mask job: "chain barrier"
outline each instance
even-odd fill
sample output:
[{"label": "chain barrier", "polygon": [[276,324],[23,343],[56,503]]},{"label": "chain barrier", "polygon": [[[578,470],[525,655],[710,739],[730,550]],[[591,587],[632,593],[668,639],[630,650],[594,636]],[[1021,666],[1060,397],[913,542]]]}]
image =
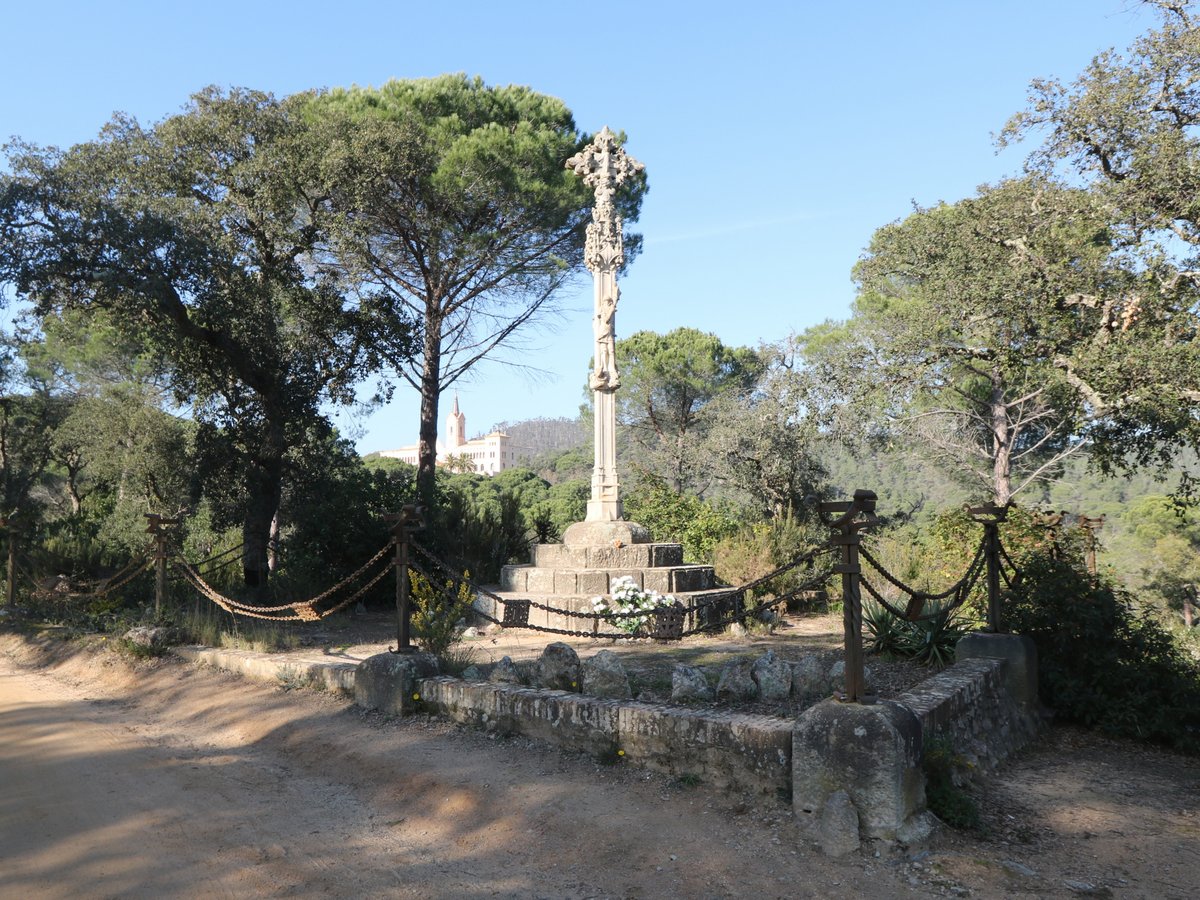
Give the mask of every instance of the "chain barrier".
[{"label": "chain barrier", "polygon": [[[886,581],[910,599],[903,613],[892,605],[863,577],[862,582],[872,597],[893,615],[911,622],[922,621],[937,617],[961,606],[966,600],[982,572],[986,543],[982,540],[966,571],[960,579],[948,588],[936,593],[918,590],[906,585],[890,572],[864,547],[859,548],[861,556]],[[946,599],[955,597],[950,604],[928,613],[923,612],[928,603]]]},{"label": "chain barrier", "polygon": [[998,544],[1001,561],[1014,571],[1011,578],[1002,564],[999,568],[1000,574],[1009,589],[1016,587],[1020,583],[1022,574],[1020,569],[1012,559],[1003,544]]},{"label": "chain barrier", "polygon": [[98,588],[90,591],[80,591],[49,589],[41,588],[29,574],[25,575],[31,582],[34,594],[39,597],[66,600],[98,599],[128,584],[135,578],[154,566],[154,559],[143,555],[135,558],[107,579],[92,583],[102,585]]},{"label": "chain barrier", "polygon": [[344,608],[364,595],[391,571],[391,566],[386,566],[374,577],[343,601],[327,610],[318,611],[316,607],[362,576],[387,555],[394,545],[390,542],[382,547],[371,559],[330,588],[309,599],[273,606],[260,606],[239,601],[222,594],[204,580],[201,574],[186,560],[176,560],[175,567],[190,585],[208,599],[231,614],[255,618],[282,621],[316,621]]}]

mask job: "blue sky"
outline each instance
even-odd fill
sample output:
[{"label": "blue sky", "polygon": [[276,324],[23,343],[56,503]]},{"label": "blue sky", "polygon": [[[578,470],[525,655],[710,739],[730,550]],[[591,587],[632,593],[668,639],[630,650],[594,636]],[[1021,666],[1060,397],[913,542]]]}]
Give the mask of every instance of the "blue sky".
[{"label": "blue sky", "polygon": [[[862,0],[854,4],[794,2],[478,2],[253,2],[117,2],[24,4],[5,10],[5,75],[0,94],[0,135],[60,146],[92,138],[117,109],[150,123],[179,110],[191,93],[208,84],[244,86],[285,94],[316,87],[362,85],[462,71],[494,84],[522,83],[565,100],[583,130],[605,125],[628,132],[627,150],[646,165],[651,187],[637,229],[645,235],[645,250],[623,280],[617,336],[687,325],[716,333],[728,344],[758,344],[847,313],[854,293],[849,271],[876,229],[921,205],[968,196],[977,185],[1019,172],[1025,154],[1019,147],[997,155],[991,137],[1023,103],[1032,77],[1073,77],[1103,47],[1124,47],[1157,19],[1134,0]],[[539,375],[488,362],[458,389],[471,434],[504,420],[575,414],[581,401],[591,347],[590,284],[582,280],[564,295],[565,315],[528,336],[519,359],[544,371]],[[418,403],[415,391],[401,384],[391,405],[366,418],[339,418],[364,453],[415,441]]]}]

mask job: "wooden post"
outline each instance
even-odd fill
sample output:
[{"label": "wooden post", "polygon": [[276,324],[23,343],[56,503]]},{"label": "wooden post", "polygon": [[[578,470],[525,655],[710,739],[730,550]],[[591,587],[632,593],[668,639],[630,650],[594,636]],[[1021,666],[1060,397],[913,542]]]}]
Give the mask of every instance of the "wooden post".
[{"label": "wooden post", "polygon": [[[874,513],[876,506],[876,496],[872,491],[856,490],[852,500],[822,503],[818,506],[823,523],[835,532],[830,543],[841,548],[841,563],[834,568],[842,577],[845,668],[845,692],[840,698],[843,702],[870,703],[875,699],[866,695],[862,633],[861,566],[859,555],[861,531],[877,522]],[[828,517],[837,512],[842,514],[836,519]]]},{"label": "wooden post", "polygon": [[969,516],[984,527],[984,551],[987,570],[987,632],[1002,633],[1000,594],[1000,550],[999,525],[1006,520],[1009,505],[999,506],[990,501],[981,506],[966,508]]},{"label": "wooden post", "polygon": [[391,653],[410,653],[416,650],[411,644],[410,627],[411,614],[409,568],[409,548],[412,532],[424,527],[421,511],[417,506],[410,504],[404,506],[399,514],[390,514],[384,519],[393,524],[393,537],[395,545],[397,631],[397,646]]},{"label": "wooden post", "polygon": [[6,584],[5,594],[6,605],[10,610],[15,607],[16,556],[16,528],[8,519],[0,519],[0,528],[4,528],[6,533],[7,553]]},{"label": "wooden post", "polygon": [[1077,524],[1085,533],[1085,559],[1088,572],[1095,577],[1097,573],[1097,561],[1096,557],[1098,545],[1096,533],[1104,526],[1105,516],[1089,517],[1081,514],[1077,518]]},{"label": "wooden post", "polygon": [[155,619],[160,616],[166,590],[166,585],[168,550],[167,545],[169,528],[179,524],[180,520],[167,518],[159,514],[143,514],[148,521],[146,532],[152,535],[155,542],[154,554],[156,571],[155,584]]}]

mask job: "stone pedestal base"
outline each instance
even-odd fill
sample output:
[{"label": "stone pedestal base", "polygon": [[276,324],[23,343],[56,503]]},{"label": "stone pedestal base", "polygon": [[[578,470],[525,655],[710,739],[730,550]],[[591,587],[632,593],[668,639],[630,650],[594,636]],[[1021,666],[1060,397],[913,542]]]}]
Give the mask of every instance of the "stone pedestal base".
[{"label": "stone pedestal base", "polygon": [[921,724],[913,713],[901,704],[885,701],[870,705],[825,701],[809,709],[800,717],[793,734],[793,804],[797,822],[810,833],[833,818],[825,805],[843,799],[835,795],[843,794],[856,813],[862,838],[909,843],[926,837],[930,826],[925,811]]},{"label": "stone pedestal base", "polygon": [[1004,674],[1006,688],[1010,696],[1025,714],[1035,715],[1039,708],[1038,695],[1038,666],[1037,649],[1032,639],[1026,636],[981,632],[975,632],[964,636],[956,643],[956,659],[960,661],[979,658],[1004,660],[1006,664]]},{"label": "stone pedestal base", "polygon": [[[681,544],[651,543],[645,529],[633,522],[582,522],[570,527],[566,543],[535,545],[530,565],[509,565],[502,568],[499,588],[503,600],[537,599],[540,603],[581,615],[553,613],[531,606],[528,624],[575,631],[591,628],[592,597],[611,594],[615,578],[629,578],[640,588],[675,597],[686,608],[686,628],[714,626],[738,613],[740,597],[735,590],[717,587],[712,566],[684,564]],[[475,606],[483,614],[499,619],[505,614],[503,605],[480,595]]]},{"label": "stone pedestal base", "polygon": [[433,655],[421,652],[387,653],[373,655],[360,663],[355,674],[354,691],[355,703],[362,708],[378,710],[388,715],[402,716],[413,711],[420,702],[416,692],[418,679],[438,675],[438,661]]},{"label": "stone pedestal base", "polygon": [[563,538],[563,545],[570,547],[619,547],[635,544],[651,543],[651,535],[647,528],[637,523],[625,521],[585,521],[573,524],[566,529]]}]

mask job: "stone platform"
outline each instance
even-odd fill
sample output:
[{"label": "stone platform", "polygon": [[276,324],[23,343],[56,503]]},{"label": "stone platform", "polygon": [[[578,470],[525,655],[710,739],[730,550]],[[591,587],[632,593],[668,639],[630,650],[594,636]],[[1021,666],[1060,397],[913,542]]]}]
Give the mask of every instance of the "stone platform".
[{"label": "stone platform", "polygon": [[[531,564],[506,566],[502,568],[499,593],[503,599],[529,600],[578,613],[593,612],[592,597],[611,594],[613,579],[627,577],[641,588],[672,596],[687,609],[685,627],[692,628],[723,617],[736,601],[736,591],[717,587],[712,566],[683,563],[682,545],[673,543],[634,543],[625,545],[573,546],[562,544],[543,544],[534,546]],[[551,613],[533,606],[529,611],[529,625],[579,631],[591,630],[593,623],[590,619]],[[502,619],[503,611],[497,602],[486,597],[479,597],[475,606],[487,615]],[[695,609],[702,607],[698,622]]]}]

